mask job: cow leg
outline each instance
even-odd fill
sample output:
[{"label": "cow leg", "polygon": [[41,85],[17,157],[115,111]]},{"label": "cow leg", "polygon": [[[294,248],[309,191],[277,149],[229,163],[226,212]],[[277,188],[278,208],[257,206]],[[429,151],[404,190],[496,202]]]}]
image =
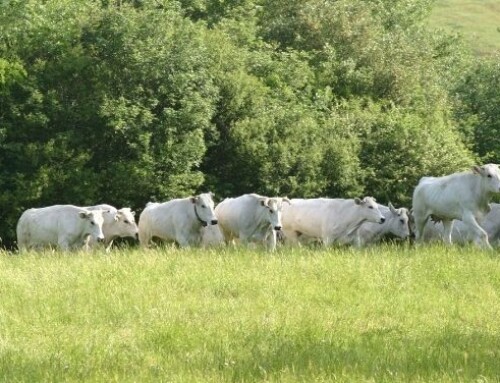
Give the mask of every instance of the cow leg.
[{"label": "cow leg", "polygon": [[29,250],[29,248],[28,244],[22,241],[21,242],[17,242],[19,243],[17,244],[19,252],[25,251]]},{"label": "cow leg", "polygon": [[68,239],[64,238],[60,238],[58,241],[58,245],[61,250],[66,251],[70,250],[70,245]]},{"label": "cow leg", "polygon": [[451,220],[444,220],[442,221],[443,225],[443,239],[446,244],[452,244],[451,235],[453,227],[453,221]]},{"label": "cow leg", "polygon": [[178,237],[177,242],[180,247],[183,248],[189,247],[191,244],[187,236],[182,235]]},{"label": "cow leg", "polygon": [[365,242],[361,236],[358,229],[357,231],[356,229],[353,240],[351,242],[352,246],[356,248],[360,248],[364,246],[365,246],[366,243]]},{"label": "cow leg", "polygon": [[281,231],[284,241],[285,244],[296,245],[301,245],[300,240],[299,242],[300,233],[297,232],[293,230],[288,230],[284,228]]},{"label": "cow leg", "polygon": [[145,248],[149,247],[150,243],[151,243],[152,237],[148,231],[147,234],[145,230],[140,230],[139,233],[139,242],[141,246],[141,247]]},{"label": "cow leg", "polygon": [[473,212],[468,212],[463,215],[462,220],[474,235],[474,243],[481,247],[489,248],[490,249],[492,248],[489,243],[488,236],[485,230],[478,224],[476,219],[472,213]]},{"label": "cow leg", "polygon": [[84,239],[83,241],[82,248],[84,251],[89,252],[91,250],[90,237],[89,235],[89,237]]},{"label": "cow leg", "polygon": [[110,243],[106,246],[105,251],[106,253],[110,253],[111,251],[111,250],[113,243],[113,239],[112,239],[108,242]]},{"label": "cow leg", "polygon": [[180,247],[184,248],[194,246],[196,247],[201,245],[202,239],[202,234],[200,230],[196,230],[192,231],[192,230],[180,228],[176,230],[176,241]]},{"label": "cow leg", "polygon": [[238,238],[241,245],[242,244],[244,246],[249,247],[251,243],[251,236],[246,235],[244,232],[240,231],[239,234]]},{"label": "cow leg", "polygon": [[424,229],[429,217],[428,215],[423,217],[423,219],[420,215],[416,216],[414,212],[415,222],[415,239],[418,243],[419,242],[423,240]]},{"label": "cow leg", "polygon": [[276,231],[271,229],[271,230],[270,234],[269,232],[265,239],[266,248],[271,251],[274,251],[276,248],[277,240],[277,236]]}]

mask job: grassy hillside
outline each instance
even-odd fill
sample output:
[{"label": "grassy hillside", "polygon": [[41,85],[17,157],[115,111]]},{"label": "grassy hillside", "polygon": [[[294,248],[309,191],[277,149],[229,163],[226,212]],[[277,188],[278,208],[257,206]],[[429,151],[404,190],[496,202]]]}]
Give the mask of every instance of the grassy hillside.
[{"label": "grassy hillside", "polygon": [[168,382],[366,382],[370,381],[417,382],[496,381],[500,375],[500,264],[496,254],[467,248],[422,247],[417,249],[379,247],[367,250],[339,249],[282,249],[274,255],[246,250],[186,250],[116,251],[110,254],[30,254],[19,256],[0,254],[0,381],[15,382]]},{"label": "grassy hillside", "polygon": [[429,23],[433,27],[442,27],[448,30],[458,32],[464,36],[465,40],[469,42],[474,51],[481,55],[489,55],[496,51],[500,50],[500,32],[497,31],[500,26],[500,0],[437,0]]}]

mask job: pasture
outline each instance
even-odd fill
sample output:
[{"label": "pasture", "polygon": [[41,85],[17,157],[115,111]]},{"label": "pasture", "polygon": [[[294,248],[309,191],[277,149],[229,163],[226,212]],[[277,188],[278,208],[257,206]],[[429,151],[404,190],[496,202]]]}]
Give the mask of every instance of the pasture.
[{"label": "pasture", "polygon": [[497,251],[481,251],[471,247],[422,246],[418,247],[385,245],[360,250],[349,248],[280,248],[273,255],[259,250],[237,249],[181,249],[167,248],[143,251],[136,249],[116,249],[111,253],[56,253],[0,254],[0,381],[9,382],[309,382],[493,382],[500,378],[500,259]]},{"label": "pasture", "polygon": [[432,28],[443,28],[446,30],[460,33],[477,55],[491,55],[500,50],[500,2],[497,0],[437,0],[430,17],[429,23]]}]

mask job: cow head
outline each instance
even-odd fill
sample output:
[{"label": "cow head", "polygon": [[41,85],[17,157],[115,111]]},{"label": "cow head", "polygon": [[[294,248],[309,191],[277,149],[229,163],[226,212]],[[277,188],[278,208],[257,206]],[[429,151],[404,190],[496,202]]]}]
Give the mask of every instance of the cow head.
[{"label": "cow head", "polygon": [[390,232],[395,235],[401,238],[405,238],[409,237],[410,233],[409,224],[409,214],[407,209],[405,208],[396,209],[390,202],[388,206],[389,210],[389,216],[386,216],[386,223]]},{"label": "cow head", "polygon": [[475,165],[472,169],[473,173],[479,175],[482,179],[483,183],[485,186],[487,191],[491,192],[496,193],[500,192],[500,170],[498,164],[485,164],[487,165],[479,166]]},{"label": "cow head", "polygon": [[203,226],[212,225],[217,225],[218,221],[214,211],[213,193],[203,193],[191,198],[190,199],[194,206],[194,213],[197,219]]},{"label": "cow head", "polygon": [[89,237],[94,240],[100,242],[104,241],[104,235],[102,230],[104,219],[103,215],[104,211],[102,210],[93,210],[91,211],[87,210],[79,212],[79,216],[84,222],[84,230],[85,236]]},{"label": "cow head", "polygon": [[137,225],[135,221],[135,213],[129,208],[123,208],[116,211],[111,222],[104,225],[104,233],[106,238],[123,237],[128,237],[137,238],[138,233],[138,229]]},{"label": "cow head", "polygon": [[272,198],[262,197],[260,200],[260,205],[268,211],[265,214],[270,225],[274,230],[278,231],[282,229],[281,214],[282,210],[283,202],[290,204],[291,203],[289,199],[285,197],[283,198]]},{"label": "cow head", "polygon": [[380,211],[378,205],[373,197],[364,197],[363,199],[357,198],[354,199],[354,203],[358,206],[361,215],[367,222],[383,223],[385,222],[385,218]]}]

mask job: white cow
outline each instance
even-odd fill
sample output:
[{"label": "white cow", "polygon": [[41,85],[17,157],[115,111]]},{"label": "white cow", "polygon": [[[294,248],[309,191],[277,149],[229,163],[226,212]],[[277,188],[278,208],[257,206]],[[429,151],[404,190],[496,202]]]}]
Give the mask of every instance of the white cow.
[{"label": "white cow", "polygon": [[214,204],[211,193],[205,193],[192,197],[171,200],[163,203],[148,203],[146,207],[141,214],[139,220],[139,240],[142,246],[149,246],[153,237],[156,237],[162,240],[178,243],[181,247],[192,246],[197,246],[201,244],[202,234],[202,228],[211,225],[216,225],[218,222],[214,212]]},{"label": "white cow", "polygon": [[422,241],[424,227],[431,216],[435,219],[443,222],[443,238],[446,243],[451,244],[451,235],[454,219],[461,220],[468,228],[476,244],[490,248],[488,236],[484,229],[476,221],[489,212],[489,204],[492,194],[500,192],[500,171],[497,164],[488,164],[481,166],[474,166],[471,172],[463,172],[441,177],[423,177],[415,189],[413,195],[413,213],[415,222],[416,240]]},{"label": "white cow", "polygon": [[[104,243],[108,252],[112,245],[114,239],[126,237],[138,238],[138,227],[135,221],[135,213],[129,208],[121,208],[119,210],[112,206],[107,204],[98,205],[86,207],[89,210],[103,210],[104,224],[103,222]],[[91,240],[90,244],[93,244]]]},{"label": "white cow", "polygon": [[388,206],[380,205],[379,203],[379,209],[385,218],[385,222],[382,223],[364,222],[357,231],[358,238],[356,238],[354,244],[360,245],[362,246],[375,243],[381,240],[386,234],[391,234],[404,239],[410,237],[409,220],[409,211],[405,208],[396,209],[390,202]]},{"label": "white cow", "polygon": [[83,208],[71,205],[56,205],[48,207],[29,209],[23,212],[16,227],[18,248],[21,250],[32,248],[40,248],[52,246],[57,246],[64,250],[86,248],[89,237],[96,241],[103,241],[104,237],[102,229],[104,219],[102,210],[89,211]]},{"label": "white cow", "polygon": [[290,203],[289,198],[271,198],[255,194],[246,194],[236,198],[227,198],[217,205],[215,212],[219,221],[219,225],[226,242],[236,239],[245,244],[252,242],[264,244],[271,251],[275,250],[276,246],[276,231],[281,230],[281,214],[283,202]]},{"label": "white cow", "polygon": [[[500,204],[496,203],[491,203],[490,206],[491,210],[482,218],[478,219],[478,223],[486,232],[488,236],[488,240],[490,244],[500,245]],[[459,220],[454,220],[451,236],[453,243],[458,243],[463,244],[474,241],[474,232],[470,231],[468,226],[463,222]],[[430,220],[428,220],[424,228],[422,239],[425,241],[429,241],[444,240],[444,228],[442,222],[437,222]]]},{"label": "white cow", "polygon": [[325,198],[311,199],[291,199],[291,205],[283,209],[283,230],[286,242],[291,243],[318,240],[326,246],[336,242],[343,244],[356,243],[358,237],[357,231],[363,222],[367,221],[380,224],[384,222],[385,218],[380,211],[374,198],[366,197],[362,199],[329,199]]}]

